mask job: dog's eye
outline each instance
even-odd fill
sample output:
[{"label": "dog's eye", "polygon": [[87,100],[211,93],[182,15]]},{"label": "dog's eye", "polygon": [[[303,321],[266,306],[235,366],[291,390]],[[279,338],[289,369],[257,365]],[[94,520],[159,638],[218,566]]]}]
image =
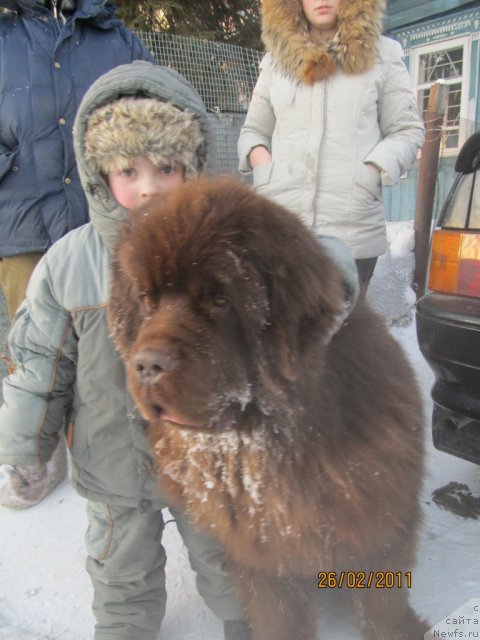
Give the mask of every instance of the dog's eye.
[{"label": "dog's eye", "polygon": [[138,300],[140,308],[143,314],[149,315],[151,312],[153,308],[152,302],[147,292],[143,291],[138,294]]},{"label": "dog's eye", "polygon": [[230,308],[230,301],[221,288],[213,287],[206,287],[202,292],[198,299],[199,308],[212,320],[223,318]]},{"label": "dog's eye", "polygon": [[212,297],[212,301],[215,306],[219,308],[224,308],[228,307],[229,303],[227,299],[224,295],[220,294],[214,294]]}]

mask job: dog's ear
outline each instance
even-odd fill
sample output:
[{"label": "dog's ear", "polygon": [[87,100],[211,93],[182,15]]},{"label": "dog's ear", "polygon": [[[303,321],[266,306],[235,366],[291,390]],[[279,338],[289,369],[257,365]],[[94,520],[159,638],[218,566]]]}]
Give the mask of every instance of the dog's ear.
[{"label": "dog's ear", "polygon": [[297,349],[292,348],[292,337],[285,327],[280,326],[275,328],[274,332],[275,340],[276,363],[279,371],[284,379],[290,382],[294,382],[298,378],[300,371],[298,353]]},{"label": "dog's ear", "polygon": [[112,337],[124,360],[128,358],[130,350],[146,317],[150,315],[154,306],[154,301],[157,291],[155,279],[155,274],[162,271],[157,253],[151,251],[152,227],[145,222],[149,219],[150,211],[142,210],[129,215],[120,232],[111,263],[110,288],[110,295],[108,307],[108,322]]},{"label": "dog's ear", "polygon": [[111,290],[107,314],[110,331],[116,346],[125,360],[127,358],[131,347],[135,340],[142,321],[141,307],[135,285],[127,276],[123,270],[120,262],[116,258],[111,265]]},{"label": "dog's ear", "polygon": [[302,248],[293,255],[290,247],[283,256],[279,252],[277,265],[271,279],[270,289],[271,327],[274,338],[274,349],[277,356],[277,365],[283,377],[289,381],[294,381],[300,374],[305,364],[305,357],[312,352],[312,348],[317,354],[319,348],[325,348],[342,324],[345,316],[345,289],[341,274],[330,258],[322,249],[315,238],[309,234],[302,239]]}]

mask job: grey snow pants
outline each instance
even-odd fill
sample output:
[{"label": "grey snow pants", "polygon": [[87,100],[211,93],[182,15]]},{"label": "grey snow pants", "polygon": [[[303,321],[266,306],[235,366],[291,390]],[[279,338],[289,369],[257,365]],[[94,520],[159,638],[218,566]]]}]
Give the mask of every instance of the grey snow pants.
[{"label": "grey snow pants", "polygon": [[[137,509],[89,501],[87,506],[88,524],[86,539],[87,553],[86,567],[92,581],[94,591],[93,610],[97,623],[95,627],[95,640],[153,640],[157,638],[166,607],[165,571],[166,555],[161,543],[164,524],[162,511],[153,509],[143,512]],[[223,549],[215,540],[193,528],[182,512],[170,509],[189,554],[190,563],[196,574],[197,589],[207,605],[221,620],[242,620],[244,614],[236,598],[233,586],[225,572]]]}]

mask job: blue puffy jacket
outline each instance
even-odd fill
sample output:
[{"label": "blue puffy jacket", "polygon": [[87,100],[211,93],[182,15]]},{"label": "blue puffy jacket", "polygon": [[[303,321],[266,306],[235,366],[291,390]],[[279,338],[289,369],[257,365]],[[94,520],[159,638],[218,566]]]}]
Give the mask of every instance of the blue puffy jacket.
[{"label": "blue puffy jacket", "polygon": [[14,11],[0,14],[0,257],[31,252],[43,252],[59,238],[88,220],[88,211],[75,164],[72,136],[74,118],[81,99],[88,88],[99,76],[116,66],[138,59],[154,61],[151,55],[138,38],[131,33],[116,16],[113,5],[103,0],[76,0],[74,14],[65,13],[65,21],[54,16],[41,0],[0,0],[0,6]]}]

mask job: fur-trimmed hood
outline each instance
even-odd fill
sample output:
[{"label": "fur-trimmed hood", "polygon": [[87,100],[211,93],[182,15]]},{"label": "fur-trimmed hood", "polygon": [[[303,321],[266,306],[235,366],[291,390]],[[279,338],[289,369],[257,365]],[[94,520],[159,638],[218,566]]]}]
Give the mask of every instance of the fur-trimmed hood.
[{"label": "fur-trimmed hood", "polygon": [[[308,84],[321,80],[333,74],[338,64],[346,74],[358,74],[370,70],[374,65],[378,40],[381,36],[384,7],[384,0],[343,0],[339,7],[337,33],[332,41],[321,45],[313,42],[309,36],[308,23],[304,15],[300,0],[262,0],[262,38],[274,61],[290,76]],[[326,0],[318,0],[321,5]]]}]

